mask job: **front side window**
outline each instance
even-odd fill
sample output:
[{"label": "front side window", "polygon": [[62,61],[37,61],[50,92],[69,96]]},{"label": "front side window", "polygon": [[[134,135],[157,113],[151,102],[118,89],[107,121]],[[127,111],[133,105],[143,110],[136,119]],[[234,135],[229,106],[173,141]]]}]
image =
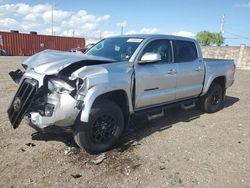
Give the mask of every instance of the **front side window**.
[{"label": "front side window", "polygon": [[138,38],[120,37],[116,37],[112,38],[108,38],[101,41],[94,46],[85,54],[90,55],[91,55],[103,57],[115,60],[116,61],[128,61],[140,44],[143,40],[142,38]]},{"label": "front side window", "polygon": [[151,42],[145,47],[144,51],[143,49],[143,54],[150,52],[154,53],[158,53],[162,56],[161,57],[162,62],[166,62],[170,63],[172,60],[172,54],[171,45],[169,40],[156,40]]},{"label": "front side window", "polygon": [[197,53],[196,47],[194,43],[194,42],[187,41],[175,40],[177,41],[173,41],[174,49],[174,59],[176,63],[183,62],[190,62],[196,60],[198,56]]}]

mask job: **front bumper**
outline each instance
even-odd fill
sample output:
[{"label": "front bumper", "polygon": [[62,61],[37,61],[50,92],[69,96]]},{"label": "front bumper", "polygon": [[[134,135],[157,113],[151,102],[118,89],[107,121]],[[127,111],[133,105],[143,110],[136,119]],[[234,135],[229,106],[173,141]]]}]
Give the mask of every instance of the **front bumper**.
[{"label": "front bumper", "polygon": [[51,105],[54,107],[51,111],[51,116],[40,115],[42,114],[38,112],[31,112],[27,115],[26,119],[28,118],[32,124],[36,126],[41,129],[43,129],[51,125],[55,125],[61,127],[67,127],[73,125],[78,114],[80,110],[76,108],[77,102],[72,96],[67,93],[60,94],[56,93],[55,93],[48,95],[46,103]]},{"label": "front bumper", "polygon": [[[52,125],[64,128],[68,127],[73,125],[78,114],[79,114],[80,110],[79,106],[76,106],[80,103],[72,96],[66,92],[60,94],[55,92],[51,93],[44,87],[44,76],[29,72],[30,73],[25,73],[19,84],[18,89],[7,111],[11,124],[14,129],[18,127],[24,117],[25,117],[25,120],[31,124],[39,129],[43,129]],[[50,113],[45,113],[46,104],[53,107],[49,109]]]}]

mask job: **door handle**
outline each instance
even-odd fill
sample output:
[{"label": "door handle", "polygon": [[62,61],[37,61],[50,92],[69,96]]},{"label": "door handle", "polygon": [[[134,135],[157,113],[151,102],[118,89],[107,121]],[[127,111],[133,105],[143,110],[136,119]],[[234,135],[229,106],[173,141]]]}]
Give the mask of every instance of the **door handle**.
[{"label": "door handle", "polygon": [[195,67],[195,71],[200,72],[203,70],[200,66],[196,68]]},{"label": "door handle", "polygon": [[172,75],[176,74],[176,70],[174,69],[170,69],[168,72],[168,74]]}]

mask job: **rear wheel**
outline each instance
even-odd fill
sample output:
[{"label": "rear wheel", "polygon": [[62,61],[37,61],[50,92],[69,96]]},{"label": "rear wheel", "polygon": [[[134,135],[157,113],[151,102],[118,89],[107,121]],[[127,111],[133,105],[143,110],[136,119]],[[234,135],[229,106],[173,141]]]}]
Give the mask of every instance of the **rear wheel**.
[{"label": "rear wheel", "polygon": [[212,113],[216,112],[221,109],[223,100],[223,90],[220,84],[216,83],[213,83],[210,87],[210,88],[206,95],[202,97],[200,101],[200,105],[202,110],[203,111],[207,113]]},{"label": "rear wheel", "polygon": [[88,153],[94,154],[106,151],[112,148],[122,134],[124,127],[124,119],[122,111],[118,105],[113,102],[109,100],[98,100],[94,105],[91,111],[88,123],[81,122],[79,116],[75,124],[74,137],[75,141],[80,147],[85,149]]}]

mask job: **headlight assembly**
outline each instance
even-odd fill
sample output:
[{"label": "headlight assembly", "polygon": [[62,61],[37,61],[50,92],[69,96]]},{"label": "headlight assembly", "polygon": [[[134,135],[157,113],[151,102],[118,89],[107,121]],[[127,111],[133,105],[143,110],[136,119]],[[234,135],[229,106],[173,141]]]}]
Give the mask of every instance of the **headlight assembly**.
[{"label": "headlight assembly", "polygon": [[74,88],[65,82],[65,81],[57,79],[50,79],[48,82],[48,90],[52,92],[62,93],[67,92],[69,93],[73,91],[74,89]]}]

